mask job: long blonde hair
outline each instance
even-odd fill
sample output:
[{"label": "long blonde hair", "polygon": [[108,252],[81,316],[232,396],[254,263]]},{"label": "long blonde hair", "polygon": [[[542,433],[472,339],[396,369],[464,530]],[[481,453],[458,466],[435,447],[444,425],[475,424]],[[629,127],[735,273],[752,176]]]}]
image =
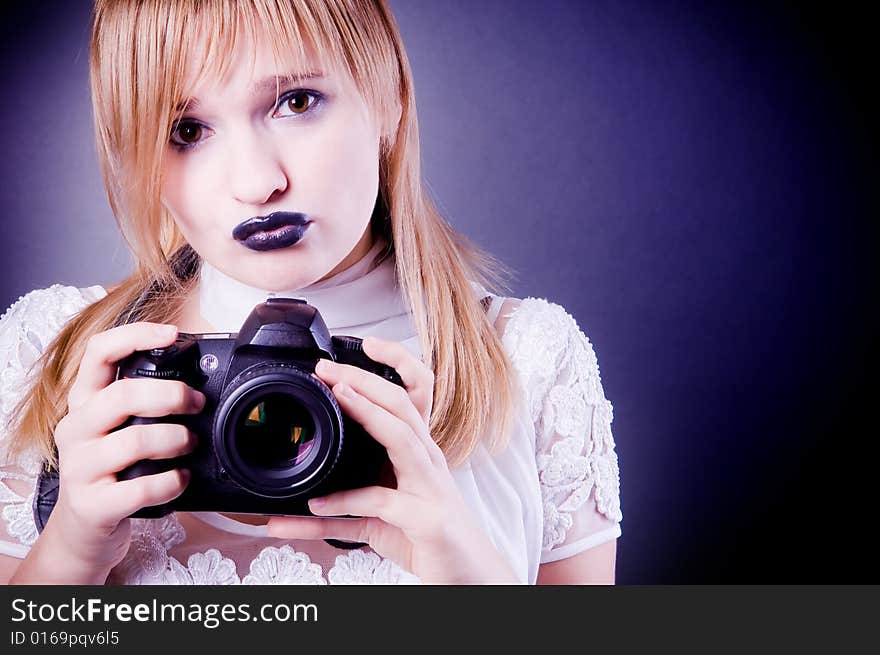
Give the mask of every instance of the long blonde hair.
[{"label": "long blonde hair", "polygon": [[[237,40],[245,33],[270,39],[277,61],[299,65],[306,61],[305,44],[311,44],[323,60],[349,73],[379,123],[395,126],[383,135],[380,147],[380,189],[370,228],[389,243],[388,254],[395,254],[397,280],[411,309],[425,363],[434,371],[435,385],[430,431],[452,466],[462,463],[481,442],[494,452],[502,448],[511,424],[516,394],[515,376],[495,329],[487,320],[471,282],[503,296],[510,270],[455,230],[440,215],[421,180],[418,130],[412,75],[399,30],[385,0],[255,0],[249,3],[200,0],[95,0],[90,48],[90,70],[94,123],[100,165],[111,209],[134,258],[134,272],[105,296],[70,319],[38,360],[34,386],[13,411],[13,452],[37,446],[50,465],[55,463],[53,431],[67,410],[67,397],[89,336],[133,320],[176,322],[197,281],[199,257],[188,245],[160,201],[161,171],[171,127],[178,118],[188,63],[202,61],[198,76],[224,76]],[[207,53],[199,60],[198,42],[209,44]]]}]

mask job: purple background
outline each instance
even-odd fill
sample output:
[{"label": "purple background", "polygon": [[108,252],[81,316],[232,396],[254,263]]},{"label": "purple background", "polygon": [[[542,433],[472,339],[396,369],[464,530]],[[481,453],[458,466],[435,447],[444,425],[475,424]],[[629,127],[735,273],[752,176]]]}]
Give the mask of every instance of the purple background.
[{"label": "purple background", "polygon": [[[852,7],[834,16],[814,14],[778,2],[705,8],[700,2],[542,2],[393,0],[416,78],[425,174],[433,195],[452,223],[520,271],[514,294],[546,297],[567,307],[596,346],[607,396],[614,404],[625,519],[619,547],[619,583],[734,583],[879,582],[875,542],[862,534],[875,516],[877,432],[870,420],[870,374],[877,366],[877,283],[867,252],[876,245],[876,129],[866,118],[877,114],[866,17]],[[82,286],[117,281],[130,265],[104,198],[93,148],[87,77],[88,1],[3,11],[2,87],[2,306],[30,290],[57,282]]]}]

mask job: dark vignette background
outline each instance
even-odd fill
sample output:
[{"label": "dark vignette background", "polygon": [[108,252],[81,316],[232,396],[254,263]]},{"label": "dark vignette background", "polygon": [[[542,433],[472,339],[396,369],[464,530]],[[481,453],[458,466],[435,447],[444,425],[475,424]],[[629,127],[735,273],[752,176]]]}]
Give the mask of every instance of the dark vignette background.
[{"label": "dark vignette background", "polygon": [[[624,518],[617,574],[619,583],[879,583],[874,537],[877,438],[870,381],[877,366],[877,279],[869,256],[877,245],[875,56],[869,18],[853,3],[836,3],[831,14],[779,2],[706,4],[692,1],[541,2],[392,0],[415,74],[425,177],[450,222],[520,271],[514,294],[548,297],[572,313],[596,346],[607,396],[614,402]],[[93,148],[87,74],[88,0],[3,8],[0,79],[2,85],[1,302],[4,307],[29,290],[54,284],[110,284],[125,275],[129,264],[104,197]]]}]

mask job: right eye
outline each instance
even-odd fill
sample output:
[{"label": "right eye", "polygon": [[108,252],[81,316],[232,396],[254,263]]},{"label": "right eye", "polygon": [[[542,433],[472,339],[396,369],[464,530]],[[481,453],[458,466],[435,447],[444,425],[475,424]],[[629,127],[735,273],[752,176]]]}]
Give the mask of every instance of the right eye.
[{"label": "right eye", "polygon": [[[184,120],[179,122],[172,128],[170,141],[173,146],[180,150],[187,150],[196,146],[202,141],[202,133],[205,128],[201,125],[193,121]],[[179,139],[174,139],[176,134]]]}]

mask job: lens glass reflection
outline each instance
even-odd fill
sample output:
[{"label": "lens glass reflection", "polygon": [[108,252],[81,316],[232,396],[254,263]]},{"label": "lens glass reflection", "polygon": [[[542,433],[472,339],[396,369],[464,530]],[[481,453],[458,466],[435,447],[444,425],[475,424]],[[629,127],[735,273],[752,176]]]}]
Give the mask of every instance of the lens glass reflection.
[{"label": "lens glass reflection", "polygon": [[249,399],[247,405],[234,426],[236,447],[243,460],[253,466],[266,469],[288,469],[302,465],[308,461],[317,443],[315,425],[310,413],[292,396],[281,393],[268,393]]}]

